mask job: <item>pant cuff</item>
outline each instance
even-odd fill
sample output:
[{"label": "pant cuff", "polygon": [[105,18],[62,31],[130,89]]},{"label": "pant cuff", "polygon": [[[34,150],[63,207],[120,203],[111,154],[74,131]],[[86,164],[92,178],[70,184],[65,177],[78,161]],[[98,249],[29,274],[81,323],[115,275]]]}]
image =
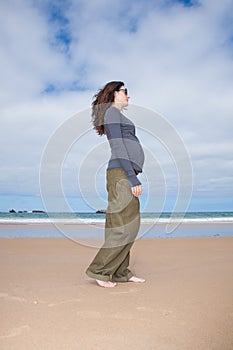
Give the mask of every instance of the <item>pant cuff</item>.
[{"label": "pant cuff", "polygon": [[128,282],[128,281],[133,275],[134,274],[130,271],[126,276],[117,277],[113,275],[112,277],[112,281],[115,282]]},{"label": "pant cuff", "polygon": [[94,279],[99,280],[106,282],[111,281],[111,277],[110,279],[111,276],[106,275],[96,274],[91,271],[88,268],[86,271],[87,276]]}]

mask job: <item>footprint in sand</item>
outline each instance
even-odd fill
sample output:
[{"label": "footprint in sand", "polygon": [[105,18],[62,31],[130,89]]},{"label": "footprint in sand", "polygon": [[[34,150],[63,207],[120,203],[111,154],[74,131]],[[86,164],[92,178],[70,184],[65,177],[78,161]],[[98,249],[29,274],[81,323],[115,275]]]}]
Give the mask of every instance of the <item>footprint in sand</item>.
[{"label": "footprint in sand", "polygon": [[10,332],[11,333],[9,333],[5,335],[0,335],[0,339],[3,339],[15,337],[21,335],[21,333],[26,332],[24,331],[28,331],[30,330],[30,326],[28,325],[23,325],[21,326],[16,328],[12,328]]},{"label": "footprint in sand", "polygon": [[161,310],[161,315],[166,317],[172,314],[173,312],[170,310]]}]

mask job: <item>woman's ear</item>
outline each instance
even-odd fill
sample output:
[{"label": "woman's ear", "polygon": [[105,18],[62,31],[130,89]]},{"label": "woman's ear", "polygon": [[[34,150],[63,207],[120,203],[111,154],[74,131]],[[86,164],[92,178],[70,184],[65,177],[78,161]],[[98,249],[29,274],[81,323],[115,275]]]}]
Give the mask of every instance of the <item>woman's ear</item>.
[{"label": "woman's ear", "polygon": [[114,101],[116,101],[118,95],[118,91],[114,91]]}]

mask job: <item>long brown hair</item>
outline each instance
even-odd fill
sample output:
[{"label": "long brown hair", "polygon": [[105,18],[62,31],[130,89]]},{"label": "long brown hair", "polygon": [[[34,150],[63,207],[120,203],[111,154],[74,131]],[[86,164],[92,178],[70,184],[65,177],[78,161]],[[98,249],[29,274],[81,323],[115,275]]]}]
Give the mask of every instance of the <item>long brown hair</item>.
[{"label": "long brown hair", "polygon": [[115,91],[119,91],[119,89],[125,84],[121,81],[113,81],[109,82],[93,96],[94,100],[92,103],[92,121],[94,128],[96,131],[100,136],[104,134],[105,133],[104,126],[104,116],[106,111],[111,105],[114,101],[114,95]]}]

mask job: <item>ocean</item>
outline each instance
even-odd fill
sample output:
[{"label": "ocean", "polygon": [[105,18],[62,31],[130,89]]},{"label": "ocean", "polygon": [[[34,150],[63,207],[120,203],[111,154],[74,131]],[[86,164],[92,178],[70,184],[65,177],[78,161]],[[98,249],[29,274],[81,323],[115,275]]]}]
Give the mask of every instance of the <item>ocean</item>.
[{"label": "ocean", "polygon": [[[9,223],[43,223],[50,222],[50,220],[58,220],[66,222],[71,222],[80,221],[80,223],[87,224],[97,222],[103,222],[105,219],[105,214],[92,212],[78,213],[49,213],[37,211],[38,212],[18,212],[14,213],[6,212],[0,212],[0,224]],[[233,223],[233,212],[199,212],[175,213],[165,212],[163,213],[141,213],[141,218],[144,223],[150,222],[155,220],[159,220],[161,222],[168,222],[171,218],[176,219],[183,218],[184,222],[225,222],[229,222]]]},{"label": "ocean", "polygon": [[[9,213],[0,212],[0,237],[7,237],[11,238],[16,237],[71,237],[99,238],[104,236],[104,228],[105,214],[89,213],[56,213],[34,212],[25,212]],[[154,238],[158,237],[162,238],[187,237],[226,236],[233,236],[233,212],[188,212],[184,214],[180,213],[165,213],[141,213],[141,228],[139,234],[139,238]]]}]

